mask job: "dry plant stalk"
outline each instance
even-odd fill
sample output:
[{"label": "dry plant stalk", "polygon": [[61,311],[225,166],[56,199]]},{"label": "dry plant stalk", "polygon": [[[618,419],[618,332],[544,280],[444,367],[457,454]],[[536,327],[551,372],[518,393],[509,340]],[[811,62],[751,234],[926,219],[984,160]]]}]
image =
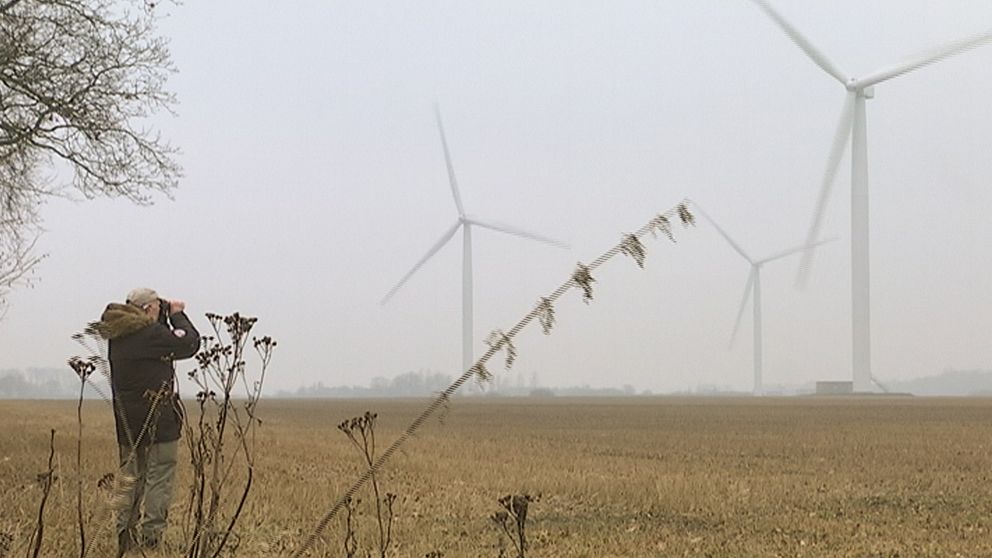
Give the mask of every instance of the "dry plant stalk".
[{"label": "dry plant stalk", "polygon": [[35,530],[31,538],[31,554],[32,558],[38,558],[40,553],[44,536],[44,514],[51,490],[52,486],[56,479],[54,467],[55,446],[54,448],[55,429],[50,429],[50,450],[48,460],[48,468],[45,472],[38,474],[37,479],[42,490],[42,494],[39,506]]},{"label": "dry plant stalk", "polygon": [[535,497],[528,494],[518,494],[516,495],[506,495],[498,499],[498,502],[503,509],[491,515],[490,519],[512,543],[517,552],[517,558],[524,558],[527,547],[526,530],[526,525],[529,503],[538,501],[539,497]]},{"label": "dry plant stalk", "polygon": [[354,558],[357,554],[358,548],[358,544],[353,520],[355,512],[355,505],[360,503],[360,500],[356,500],[348,496],[345,502],[345,524],[344,549],[346,558]]},{"label": "dry plant stalk", "polygon": [[[232,551],[238,539],[234,529],[243,510],[253,483],[256,452],[256,431],[261,422],[256,412],[264,380],[276,343],[271,337],[249,337],[257,318],[235,314],[224,316],[207,313],[214,335],[203,337],[203,347],[196,357],[198,367],[189,373],[189,377],[200,389],[196,397],[199,412],[195,425],[186,420],[184,428],[189,449],[193,475],[184,528],[188,544],[185,553],[188,558],[218,557],[225,549]],[[239,461],[243,462],[245,478],[233,510],[225,506],[225,499],[238,492],[234,471]],[[249,342],[259,357],[259,371],[255,380],[249,383],[246,356]],[[232,435],[237,448],[232,451],[224,447]]]},{"label": "dry plant stalk", "polygon": [[96,369],[96,364],[92,360],[84,360],[77,357],[71,357],[68,362],[69,366],[75,371],[80,381],[80,388],[77,403],[77,447],[76,457],[77,519],[79,534],[79,557],[83,558],[87,552],[85,526],[83,518],[82,487],[82,436],[83,432],[82,409],[85,387],[88,379]]},{"label": "dry plant stalk", "polygon": [[[363,415],[346,420],[339,424],[338,428],[349,439],[359,452],[368,468],[375,505],[375,510],[379,536],[378,545],[380,558],[384,558],[392,541],[392,527],[395,516],[393,508],[396,498],[396,494],[387,492],[384,497],[380,495],[380,487],[378,479],[375,473],[376,450],[375,429],[377,414],[367,410]],[[357,542],[354,538],[354,531],[351,521],[351,498],[347,499],[346,505],[348,512],[346,539],[345,543],[346,553],[357,551]],[[348,536],[352,537],[352,541],[349,547]]]}]

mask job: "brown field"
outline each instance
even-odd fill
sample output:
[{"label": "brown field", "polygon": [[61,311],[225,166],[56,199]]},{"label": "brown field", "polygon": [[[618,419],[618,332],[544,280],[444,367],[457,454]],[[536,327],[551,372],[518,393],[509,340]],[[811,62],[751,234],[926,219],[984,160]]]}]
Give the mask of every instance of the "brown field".
[{"label": "brown field", "polygon": [[[383,490],[398,494],[391,556],[419,557],[438,549],[447,557],[497,557],[499,535],[488,516],[499,509],[496,498],[509,493],[540,495],[529,511],[528,532],[532,557],[685,556],[967,556],[992,556],[992,399],[878,398],[637,398],[615,399],[454,399],[442,421],[432,418],[379,475]],[[286,555],[362,471],[360,456],[335,425],[369,409],[379,413],[379,448],[387,446],[426,405],[426,400],[263,400],[256,485],[240,527],[239,556]],[[11,556],[25,556],[27,538],[35,525],[40,491],[35,477],[47,466],[49,428],[55,428],[58,476],[47,511],[44,556],[78,556],[75,522],[75,402],[0,402],[0,531],[14,536]],[[100,401],[85,404],[84,466],[88,537],[100,539],[90,556],[110,556],[113,548],[108,504],[96,481],[115,466],[110,408]],[[365,490],[357,519],[359,546],[372,551],[375,542],[371,500]],[[341,520],[334,520],[310,556],[344,556]],[[181,475],[168,538],[173,545],[182,541],[181,526],[189,467]],[[179,555],[175,549],[154,556]]]}]

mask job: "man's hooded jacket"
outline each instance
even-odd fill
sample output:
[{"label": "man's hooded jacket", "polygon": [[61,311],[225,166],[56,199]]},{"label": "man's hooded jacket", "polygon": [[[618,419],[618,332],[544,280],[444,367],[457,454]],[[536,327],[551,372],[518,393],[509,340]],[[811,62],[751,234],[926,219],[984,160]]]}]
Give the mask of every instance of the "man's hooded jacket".
[{"label": "man's hooded jacket", "polygon": [[174,387],[174,372],[173,361],[190,358],[199,350],[200,336],[184,312],[179,312],[168,316],[173,328],[147,315],[141,308],[128,304],[110,303],[102,315],[100,321],[93,324],[93,329],[108,341],[108,348],[118,443],[123,446],[145,446],[151,443],[176,441],[179,437],[182,425],[182,413]]}]

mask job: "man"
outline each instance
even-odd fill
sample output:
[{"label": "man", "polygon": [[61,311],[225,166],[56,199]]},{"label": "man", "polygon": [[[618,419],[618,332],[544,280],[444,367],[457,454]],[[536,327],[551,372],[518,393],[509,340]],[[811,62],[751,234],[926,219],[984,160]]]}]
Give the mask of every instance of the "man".
[{"label": "man", "polygon": [[117,525],[120,556],[135,546],[153,548],[159,545],[166,526],[172,495],[183,414],[175,388],[174,361],[192,357],[200,347],[200,336],[184,312],[185,304],[181,301],[162,300],[153,289],[141,288],[129,292],[125,304],[110,303],[93,328],[108,341],[108,353],[123,485],[128,487],[124,505],[119,512]]}]

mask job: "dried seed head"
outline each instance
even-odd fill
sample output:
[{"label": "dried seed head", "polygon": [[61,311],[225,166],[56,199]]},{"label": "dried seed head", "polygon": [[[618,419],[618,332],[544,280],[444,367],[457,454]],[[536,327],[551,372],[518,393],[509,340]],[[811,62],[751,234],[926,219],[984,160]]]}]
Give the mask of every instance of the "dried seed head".
[{"label": "dried seed head", "polygon": [[477,362],[477,363],[470,368],[470,369],[476,378],[479,382],[486,382],[492,379],[492,375],[486,368],[483,362]]},{"label": "dried seed head", "polygon": [[693,214],[689,211],[687,206],[684,202],[678,206],[677,211],[680,218],[682,222],[684,227],[688,227],[690,225],[695,225],[695,218]]},{"label": "dried seed head", "polygon": [[68,365],[72,368],[80,379],[80,380],[84,381],[95,371],[96,367],[92,357],[85,360],[77,356],[73,356],[67,361]]},{"label": "dried seed head", "polygon": [[632,234],[628,234],[623,237],[621,245],[621,252],[626,255],[633,257],[638,266],[643,269],[646,252],[645,248],[636,235]]},{"label": "dried seed head", "polygon": [[274,348],[278,343],[269,336],[265,336],[261,338],[253,338],[253,343],[254,347],[258,350],[268,350]]},{"label": "dried seed head", "polygon": [[551,300],[546,297],[541,297],[536,308],[537,317],[545,335],[549,335],[555,323],[555,311]]},{"label": "dried seed head", "polygon": [[512,341],[511,337],[500,330],[494,330],[487,338],[485,342],[495,350],[505,349],[506,353],[505,362],[505,367],[508,371],[515,361],[517,354],[516,349]]},{"label": "dried seed head", "polygon": [[572,280],[575,284],[583,290],[583,302],[588,303],[593,299],[592,288],[592,283],[596,281],[591,275],[589,268],[582,263],[578,263],[575,272],[573,273]]},{"label": "dried seed head", "polygon": [[674,243],[676,241],[673,235],[670,220],[664,215],[659,213],[650,223],[650,229],[653,237],[657,238],[657,231],[659,231],[667,237]]}]

